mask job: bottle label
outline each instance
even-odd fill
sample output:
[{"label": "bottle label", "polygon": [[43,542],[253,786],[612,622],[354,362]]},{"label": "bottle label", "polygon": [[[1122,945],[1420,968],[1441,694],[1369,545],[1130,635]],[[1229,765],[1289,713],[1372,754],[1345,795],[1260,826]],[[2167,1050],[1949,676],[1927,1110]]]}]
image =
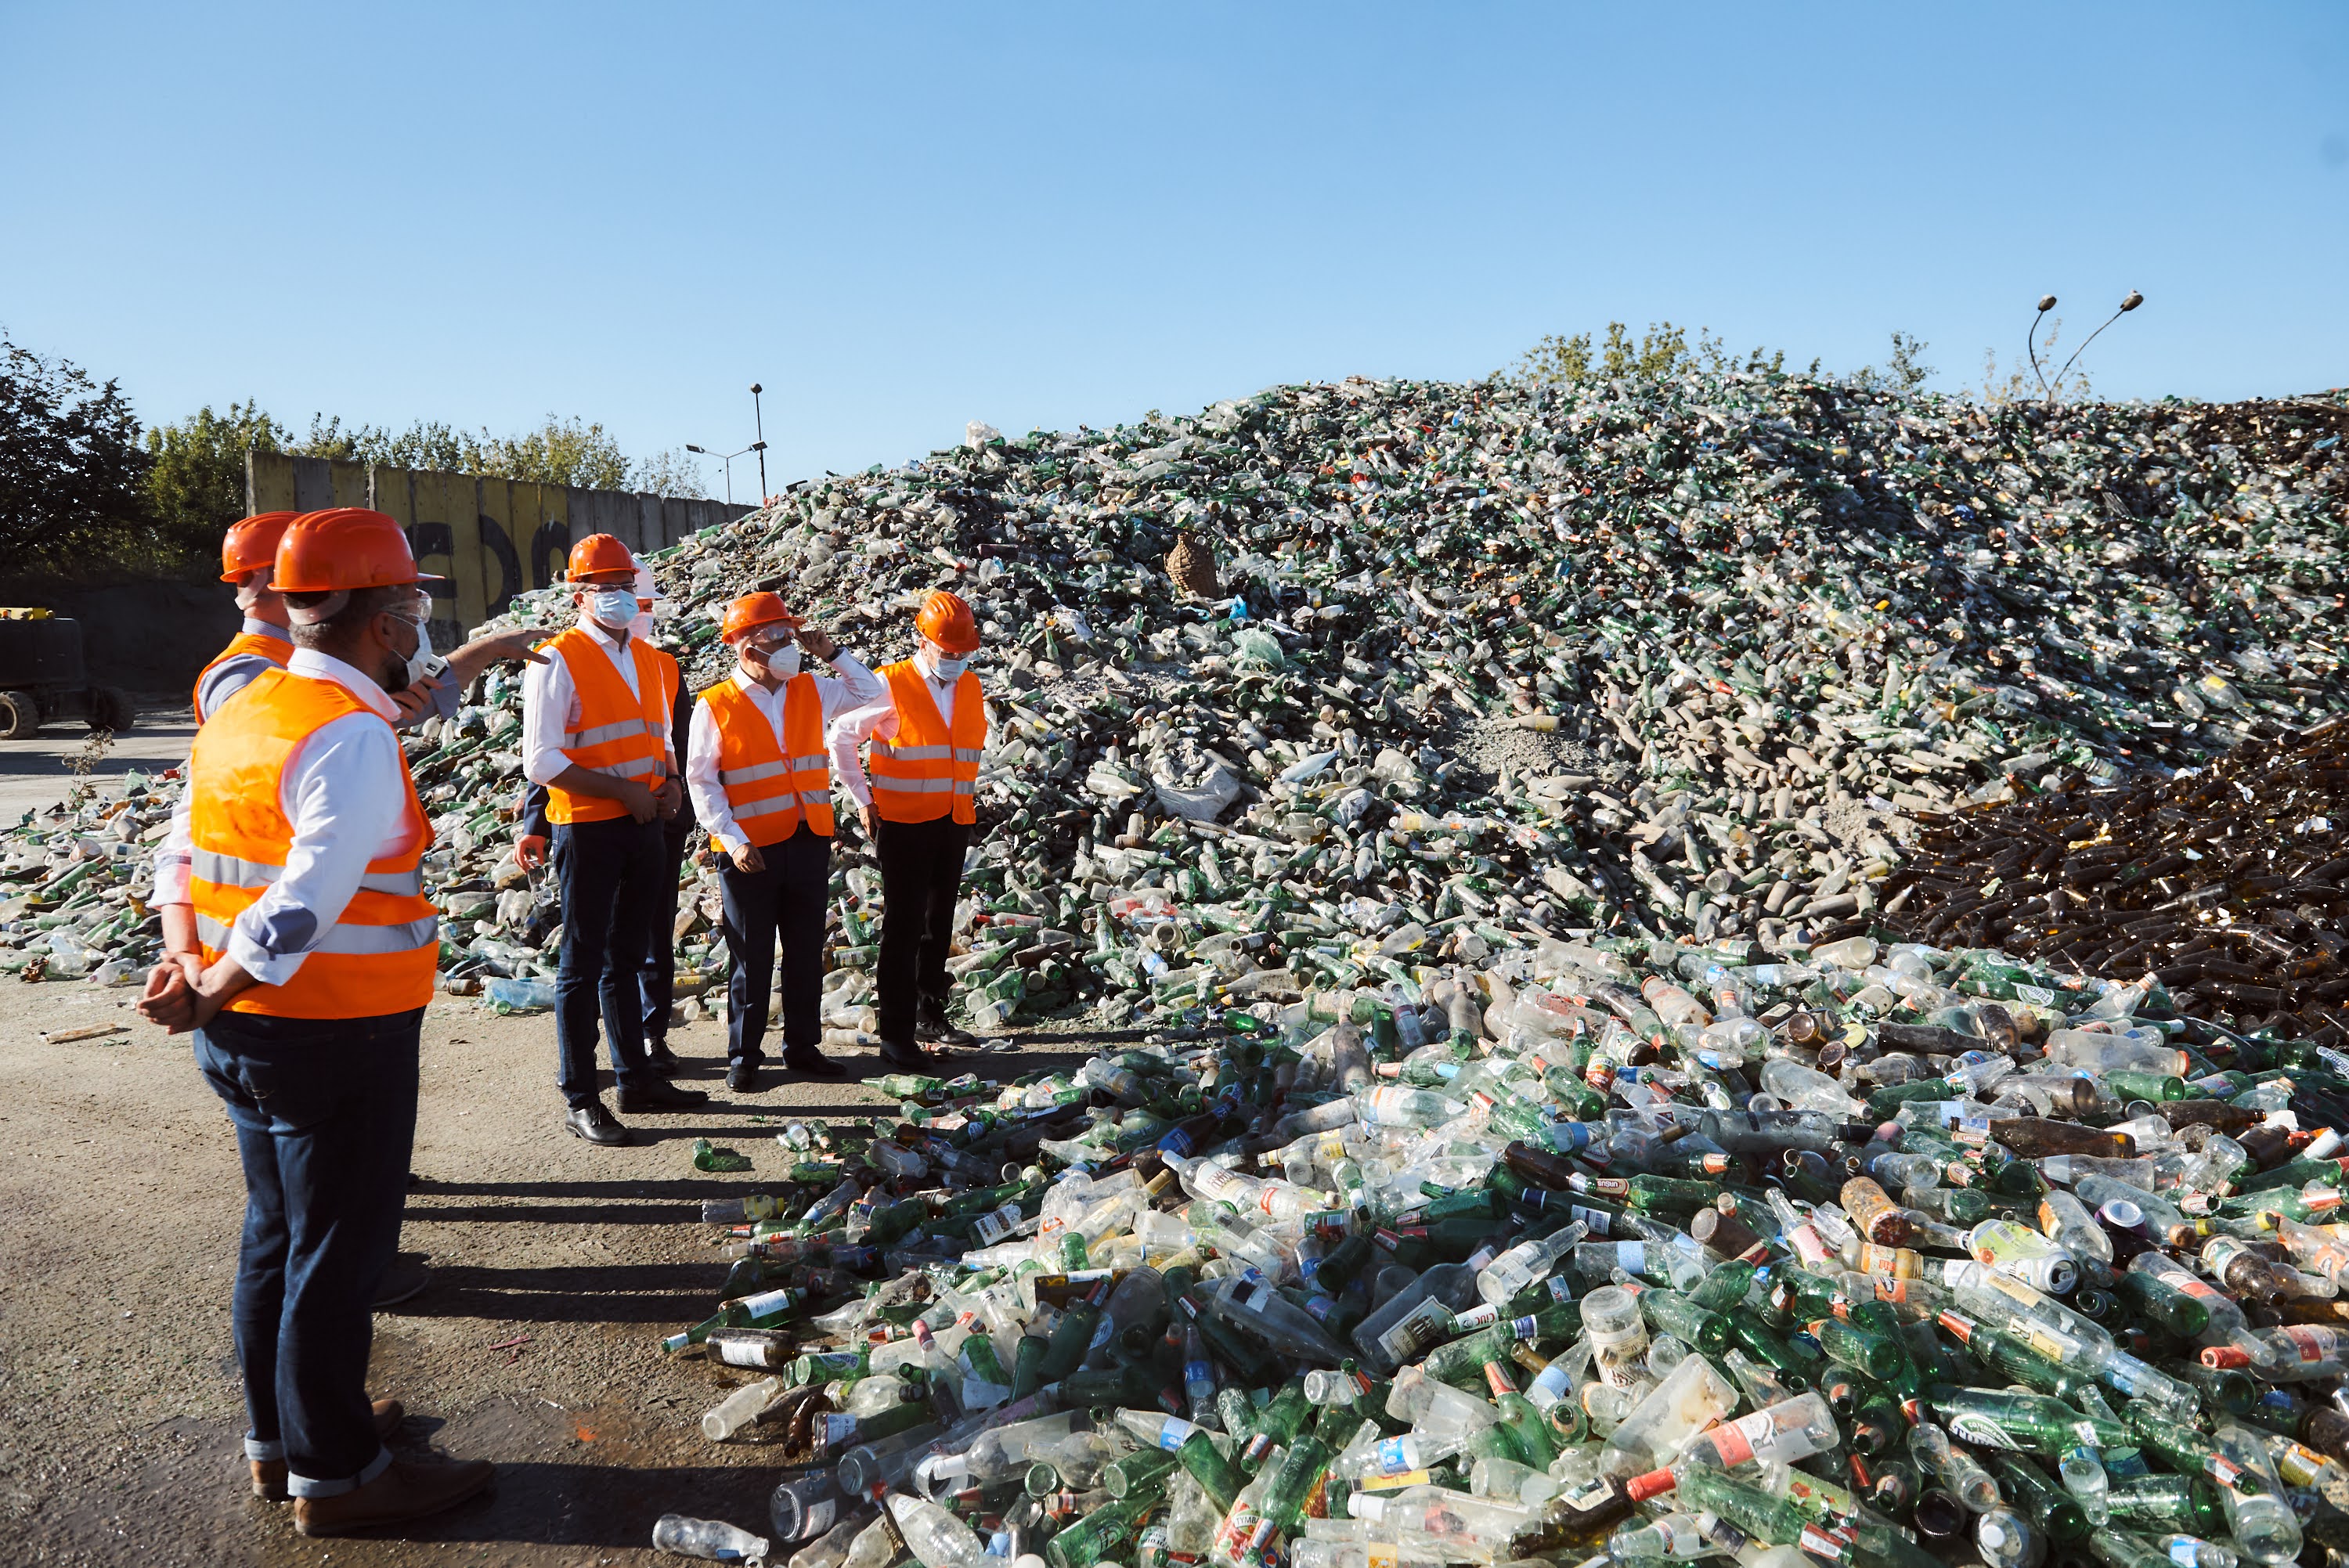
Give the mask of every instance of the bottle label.
[{"label": "bottle label", "polygon": [[827,1451],[854,1439],[858,1429],[857,1417],[839,1412],[827,1412],[818,1416],[814,1429],[816,1447]]},{"label": "bottle label", "polygon": [[1168,1451],[1179,1449],[1187,1439],[1201,1429],[1189,1421],[1170,1416],[1166,1418],[1160,1430],[1157,1440],[1158,1447]]},{"label": "bottle label", "polygon": [[766,1367],[768,1346],[762,1341],[728,1340],[712,1340],[710,1347],[716,1349],[719,1360],[725,1364],[747,1367]]},{"label": "bottle label", "polygon": [[2024,1451],[2022,1444],[2012,1435],[1982,1412],[1960,1411],[1951,1415],[1946,1423],[1950,1438],[1971,1446],[2012,1451]]},{"label": "bottle label", "polygon": [[1705,1436],[1719,1457],[1723,1469],[1733,1469],[1751,1460],[1754,1457],[1754,1434],[1745,1429],[1759,1417],[1761,1435],[1766,1439],[1772,1425],[1766,1411],[1755,1413],[1743,1419],[1715,1427]]},{"label": "bottle label", "polygon": [[1016,1204],[1008,1204],[997,1210],[980,1214],[974,1222],[979,1243],[983,1246],[990,1246],[1010,1235],[1022,1224],[1027,1217],[1021,1214]]},{"label": "bottle label", "polygon": [[1628,1240],[1616,1243],[1616,1265],[1630,1274],[1640,1274],[1645,1271],[1644,1241]]},{"label": "bottle label", "polygon": [[1400,1472],[1391,1475],[1375,1475],[1364,1478],[1359,1484],[1362,1490],[1376,1491],[1394,1491],[1414,1486],[1429,1484],[1432,1472],[1423,1470]]},{"label": "bottle label", "polygon": [[737,1304],[746,1315],[754,1320],[780,1315],[800,1300],[801,1293],[785,1288],[758,1294],[741,1298]]},{"label": "bottle label", "polygon": [[1482,1329],[1499,1322],[1500,1303],[1485,1302],[1454,1315],[1453,1323],[1454,1329],[1464,1333]]},{"label": "bottle label", "polygon": [[1588,1234],[1598,1237],[1605,1237],[1610,1234],[1614,1215],[1606,1211],[1569,1204],[1568,1210],[1570,1221],[1580,1221],[1588,1226]]},{"label": "bottle label", "polygon": [[1370,1462],[1381,1475],[1393,1476],[1422,1468],[1417,1463],[1417,1443],[1406,1436],[1383,1439],[1372,1447],[1369,1457]]},{"label": "bottle label", "polygon": [[1372,1541],[1364,1542],[1365,1568],[1398,1568],[1400,1548],[1396,1542]]},{"label": "bottle label", "polygon": [[811,1539],[820,1536],[829,1531],[834,1524],[838,1500],[828,1497],[812,1505],[803,1505],[804,1516],[800,1539]]}]

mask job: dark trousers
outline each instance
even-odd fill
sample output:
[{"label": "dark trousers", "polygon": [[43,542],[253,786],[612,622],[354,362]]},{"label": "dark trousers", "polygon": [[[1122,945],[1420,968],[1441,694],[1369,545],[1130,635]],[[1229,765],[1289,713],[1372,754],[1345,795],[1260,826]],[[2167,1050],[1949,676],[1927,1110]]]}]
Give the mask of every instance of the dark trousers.
[{"label": "dark trousers", "polygon": [[768,1020],[778,938],[781,952],[782,1024],[786,1056],[821,1048],[821,995],[830,840],[802,825],[787,839],[762,848],[763,870],[744,873],[730,861],[720,869],[724,934],[732,960],[729,985],[729,1057],[736,1062],[758,1063]]},{"label": "dark trousers", "polygon": [[876,975],[878,1025],[883,1041],[911,1044],[919,1015],[942,1017],[950,993],[945,965],[952,938],[954,912],[971,828],[948,817],[920,823],[893,822],[875,817],[876,848],[881,867],[885,911]]},{"label": "dark trousers", "polygon": [[643,1035],[648,1042],[666,1042],[674,997],[675,961],[674,930],[678,910],[678,879],[689,838],[696,829],[689,807],[663,824],[667,877],[665,897],[652,900],[646,961],[638,972]]},{"label": "dark trousers", "polygon": [[417,1109],[421,1009],[385,1016],[316,1021],[223,1011],[194,1036],[196,1063],[233,1123],[249,1195],[233,1305],[233,1330],[249,1410],[248,1458],[285,1460],[295,1496],[333,1496],[375,1478],[390,1460],[375,1429],[366,1387],[375,1293],[398,1245]]},{"label": "dark trousers", "polygon": [[597,1100],[596,1053],[598,1012],[609,1039],[616,1081],[622,1090],[636,1089],[653,1081],[645,1056],[640,979],[654,917],[675,900],[674,876],[666,868],[663,827],[658,820],[643,823],[623,818],[555,825],[552,857],[560,886],[564,923],[556,984],[556,1028],[559,1054],[558,1087],[573,1109]]}]

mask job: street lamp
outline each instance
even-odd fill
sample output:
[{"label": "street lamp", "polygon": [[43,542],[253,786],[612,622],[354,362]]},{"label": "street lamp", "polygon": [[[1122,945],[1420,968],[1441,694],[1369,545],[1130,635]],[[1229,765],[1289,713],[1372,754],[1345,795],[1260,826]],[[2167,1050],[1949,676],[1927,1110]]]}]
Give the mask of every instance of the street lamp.
[{"label": "street lamp", "polygon": [[750,388],[754,397],[754,426],[758,438],[752,449],[760,454],[759,458],[761,500],[761,504],[764,506],[768,495],[767,480],[764,466],[764,449],[762,414],[760,403],[760,396],[762,390],[761,384],[753,382]]},{"label": "street lamp", "polygon": [[741,456],[755,450],[761,453],[763,466],[764,441],[759,441],[734,453],[720,454],[700,446],[688,443],[685,449],[695,454],[719,456],[726,468],[727,501],[732,505],[730,488],[730,462],[732,458]]}]

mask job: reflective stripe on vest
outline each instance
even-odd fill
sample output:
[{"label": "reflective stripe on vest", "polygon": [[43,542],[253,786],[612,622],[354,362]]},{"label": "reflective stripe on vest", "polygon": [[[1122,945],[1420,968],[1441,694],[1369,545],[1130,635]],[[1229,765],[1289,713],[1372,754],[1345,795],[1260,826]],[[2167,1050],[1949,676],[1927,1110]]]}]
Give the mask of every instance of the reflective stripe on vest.
[{"label": "reflective stripe on vest", "polygon": [[[208,850],[196,850],[191,854],[191,874],[222,885],[243,888],[265,887],[283,878],[284,866],[245,860]],[[423,888],[420,866],[411,871],[393,872],[369,872],[362,876],[359,885],[363,890],[408,896],[422,896]]]},{"label": "reflective stripe on vest", "polygon": [[[326,725],[357,712],[384,722],[351,693],[335,683],[274,669],[260,676],[201,728],[189,764],[190,895],[204,963],[217,962],[227,947],[238,918],[283,879],[295,836],[282,801],[285,768],[301,743]],[[421,860],[432,836],[402,758],[408,848],[369,862],[359,887],[334,923],[315,934],[292,976],[283,985],[253,986],[230,1000],[228,1010],[305,1018],[358,1018],[419,1009],[430,999],[439,951],[437,912],[422,892]]]},{"label": "reflective stripe on vest", "polygon": [[[633,694],[620,676],[606,647],[580,626],[574,626],[542,647],[563,659],[579,706],[579,727],[560,730],[560,748],[572,765],[605,777],[636,779],[651,785],[664,773],[668,707],[675,698],[678,676],[674,659],[638,638],[631,638],[626,650],[638,677]],[[577,793],[550,785],[547,815],[551,823],[613,820],[627,814],[620,801]]]},{"label": "reflective stripe on vest", "polygon": [[202,689],[215,667],[233,659],[250,656],[259,657],[280,668],[286,665],[294,650],[290,641],[254,633],[241,631],[220,655],[207,664],[199,674],[195,686],[192,701],[200,724],[209,717],[202,709]]},{"label": "reflective stripe on vest", "polygon": [[975,822],[976,782],[988,729],[984,703],[976,675],[966,670],[954,687],[954,717],[950,727],[939,711],[926,676],[912,661],[900,661],[879,671],[888,686],[895,710],[897,728],[894,739],[873,738],[867,762],[874,809],[884,820],[903,822],[931,821],[949,815],[963,824]]},{"label": "reflective stripe on vest", "polygon": [[749,842],[762,847],[791,838],[804,820],[812,831],[826,838],[833,834],[829,756],[823,748],[823,696],[813,676],[804,672],[791,678],[782,688],[782,732],[780,741],[766,711],[736,680],[728,679],[701,693],[718,731],[719,776],[729,811]]}]

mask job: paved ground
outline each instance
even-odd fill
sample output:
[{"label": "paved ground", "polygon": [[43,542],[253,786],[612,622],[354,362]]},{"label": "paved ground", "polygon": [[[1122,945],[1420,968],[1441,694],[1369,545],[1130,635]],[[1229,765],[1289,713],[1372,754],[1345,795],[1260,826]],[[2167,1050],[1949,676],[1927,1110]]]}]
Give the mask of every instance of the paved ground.
[{"label": "paved ground", "polygon": [[[655,1141],[642,1148],[596,1150],[560,1130],[548,1019],[497,1016],[465,1000],[436,1001],[426,1026],[421,1109],[403,1247],[431,1256],[434,1288],[377,1319],[372,1388],[407,1399],[412,1415],[393,1446],[401,1454],[490,1458],[502,1467],[493,1492],[417,1530],[415,1540],[303,1541],[283,1510],[245,1495],[227,1312],[243,1195],[227,1121],[193,1071],[186,1045],[137,1023],[116,989],[0,984],[0,1534],[9,1563],[603,1564],[678,1561],[648,1549],[652,1524],[664,1511],[725,1518],[763,1532],[771,1470],[757,1448],[707,1443],[697,1420],[739,1377],[699,1362],[664,1362],[658,1337],[708,1315],[725,1266],[697,1219],[703,1197],[756,1187],[786,1162],[771,1134],[786,1119],[864,1115],[883,1103],[855,1083],[729,1096],[719,1078],[723,1037],[708,1022],[672,1037],[715,1099],[704,1112],[633,1119]],[[688,1140],[707,1134],[755,1161],[748,1175],[704,1176],[689,1167]],[[131,1032],[105,1041],[45,1046],[39,1031],[119,1019]],[[1081,1058],[1023,1054],[968,1058],[994,1078]]]},{"label": "paved ground", "polygon": [[[0,820],[14,822],[26,810],[44,808],[61,798],[73,782],[76,763],[91,753],[91,733],[80,720],[53,721],[32,738],[0,741]],[[98,775],[116,775],[132,767],[152,772],[181,764],[190,752],[195,727],[188,696],[183,694],[133,694],[140,709],[138,721],[130,731],[110,738],[94,766]]]}]

